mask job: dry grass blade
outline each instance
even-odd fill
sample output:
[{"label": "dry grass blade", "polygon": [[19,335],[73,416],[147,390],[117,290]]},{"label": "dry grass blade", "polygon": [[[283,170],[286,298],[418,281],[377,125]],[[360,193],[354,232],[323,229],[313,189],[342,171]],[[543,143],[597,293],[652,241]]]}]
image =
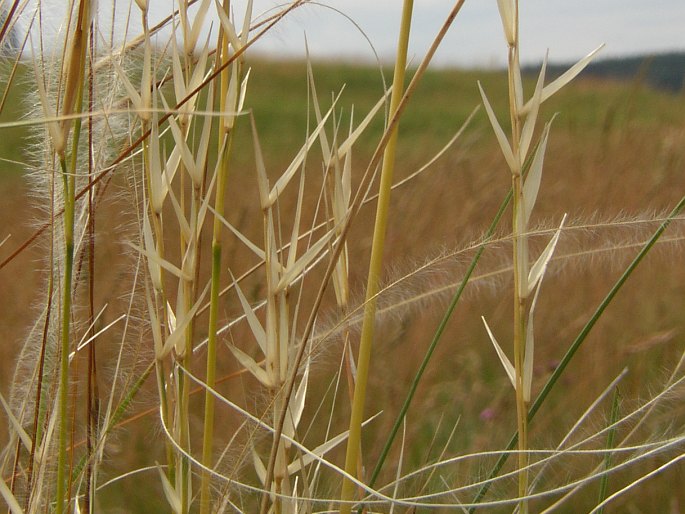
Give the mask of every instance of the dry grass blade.
[{"label": "dry grass blade", "polygon": [[[561,89],[581,73],[604,46],[604,44],[602,44],[579,61],[563,74],[552,82],[543,88],[540,103],[544,102]],[[533,107],[534,100],[531,100],[526,103],[522,110],[522,114],[527,114]]]},{"label": "dry grass blade", "polygon": [[0,493],[5,501],[9,509],[12,514],[23,514],[24,512],[16,497],[12,493],[10,489],[7,485],[4,479],[0,476]]},{"label": "dry grass blade", "polygon": [[481,317],[483,323],[485,327],[489,337],[494,347],[508,377],[513,387],[516,388],[515,370],[513,365],[500,346],[486,321],[484,317]]},{"label": "dry grass blade", "polygon": [[504,132],[499,123],[492,107],[480,83],[478,85],[483,102],[489,119],[496,136],[504,157],[511,170],[517,167],[515,156]]}]

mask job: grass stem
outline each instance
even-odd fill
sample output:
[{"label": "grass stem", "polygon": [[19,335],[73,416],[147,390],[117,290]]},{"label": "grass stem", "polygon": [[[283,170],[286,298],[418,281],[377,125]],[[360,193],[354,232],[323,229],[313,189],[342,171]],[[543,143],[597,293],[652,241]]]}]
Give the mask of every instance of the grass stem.
[{"label": "grass stem", "polygon": [[[205,392],[204,419],[202,445],[202,463],[205,468],[211,468],[212,464],[213,434],[214,424],[214,396],[209,391],[215,387],[216,377],[216,345],[218,321],[218,306],[220,291],[221,261],[222,250],[221,243],[221,225],[218,215],[214,219],[212,237],[211,284],[209,306],[208,336],[206,364],[206,381],[208,388]],[[227,132],[220,142],[219,155],[220,163],[215,202],[215,212],[222,217],[224,210],[224,200],[228,168],[229,146],[232,132]],[[210,475],[204,469],[201,476],[200,493],[200,514],[206,514],[210,513]],[[220,86],[217,90],[221,112],[226,109],[226,93],[228,89],[230,77],[230,68],[224,67],[220,74]],[[221,68],[226,61],[230,60],[227,35],[221,30],[219,34],[218,49],[216,60],[217,68]],[[223,8],[228,14],[228,0],[225,0]]]},{"label": "grass stem", "polygon": [[[366,298],[358,358],[356,379],[351,413],[345,465],[345,471],[352,476],[356,475],[361,456],[361,427],[363,419],[371,354],[373,344],[376,309],[376,296],[378,292],[382,266],[389,207],[394,170],[398,130],[397,125],[393,131],[384,152],[369,269],[367,281]],[[413,0],[404,0],[403,8],[389,112],[391,117],[396,112],[403,94],[407,52],[413,9]],[[354,493],[354,483],[344,478],[341,494],[341,514],[349,514]]]},{"label": "grass stem", "polygon": [[68,418],[67,413],[69,378],[70,321],[71,311],[71,287],[73,271],[74,241],[73,235],[74,225],[74,205],[72,193],[73,174],[68,174],[66,160],[63,155],[60,159],[60,164],[62,169],[65,199],[64,220],[63,218],[65,254],[62,294],[60,364],[59,375],[60,379],[58,404],[59,412],[59,442],[56,485],[56,514],[62,514],[65,510],[67,453],[68,431]]}]

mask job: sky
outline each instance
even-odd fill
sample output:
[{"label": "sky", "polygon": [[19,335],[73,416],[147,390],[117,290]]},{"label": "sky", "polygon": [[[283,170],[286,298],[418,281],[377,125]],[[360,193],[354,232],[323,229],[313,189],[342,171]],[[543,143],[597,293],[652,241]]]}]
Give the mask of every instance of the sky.
[{"label": "sky", "polygon": [[[604,55],[610,56],[669,50],[685,50],[685,0],[521,0],[521,56],[523,61],[536,62],[541,60],[549,48],[552,61],[565,61],[579,58],[604,42]],[[293,15],[270,40],[269,50],[301,53],[303,33],[307,31],[307,38],[314,55],[323,57],[372,58],[368,43],[350,21],[328,8],[311,6]],[[441,49],[435,58],[438,63],[484,66],[505,64],[506,48],[496,0],[466,0]],[[355,21],[373,43],[380,55],[387,58],[393,54],[402,5],[401,0],[328,0],[326,5],[339,9]],[[415,0],[410,51],[418,58],[428,47],[453,4],[451,0]],[[259,8],[274,3],[261,0]]]},{"label": "sky", "polygon": [[[607,44],[601,55],[608,57],[674,50],[685,50],[685,0],[521,0],[521,60],[525,63],[540,62],[548,49],[552,62],[566,62],[578,59],[601,44]],[[401,0],[318,0],[318,2],[296,10],[254,49],[263,54],[293,56],[304,56],[305,33],[311,54],[316,59],[375,60],[374,50],[384,60],[392,60],[402,4]],[[506,61],[506,48],[496,0],[467,0],[433,61],[439,65],[490,67],[501,66]],[[453,5],[453,0],[415,0],[409,54],[418,62]],[[45,23],[52,21],[55,31],[67,0],[42,0],[46,12],[50,13]],[[175,2],[171,0],[149,0],[152,22],[168,14]],[[263,13],[280,5],[277,0],[254,0],[254,14]],[[118,31],[121,36],[125,14],[132,0],[116,0],[117,18],[120,22]],[[246,0],[233,0],[232,5],[237,19],[242,19]],[[112,1],[99,0],[102,17],[111,18]],[[138,17],[134,3],[134,25],[130,32],[139,30]]]}]

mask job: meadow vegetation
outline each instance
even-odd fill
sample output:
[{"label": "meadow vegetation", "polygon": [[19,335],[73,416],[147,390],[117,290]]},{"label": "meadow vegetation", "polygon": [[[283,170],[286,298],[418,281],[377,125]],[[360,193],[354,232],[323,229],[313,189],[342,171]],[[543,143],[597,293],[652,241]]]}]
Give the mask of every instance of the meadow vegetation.
[{"label": "meadow vegetation", "polygon": [[[121,47],[108,47],[89,0],[70,0],[70,14],[52,52],[27,37],[23,57],[3,56],[0,113],[0,220],[0,316],[2,412],[0,496],[9,512],[274,512],[685,512],[685,443],[683,315],[685,308],[681,210],[685,204],[685,106],[683,94],[656,91],[637,81],[622,83],[581,78],[592,53],[565,75],[521,74],[517,0],[498,0],[508,71],[441,70],[429,67],[431,54],[416,57],[405,72],[413,2],[404,0],[395,66],[279,60],[251,53],[251,44],[308,1],[294,1],[260,17],[244,4],[181,0],[169,21],[177,36],[161,44],[147,18],[148,1],[131,1],[131,13],[144,28]],[[32,18],[24,3],[5,1],[2,35],[21,45],[16,20]],[[464,2],[460,0],[445,15],[446,30]],[[216,21],[208,41],[200,37],[200,26]]]}]

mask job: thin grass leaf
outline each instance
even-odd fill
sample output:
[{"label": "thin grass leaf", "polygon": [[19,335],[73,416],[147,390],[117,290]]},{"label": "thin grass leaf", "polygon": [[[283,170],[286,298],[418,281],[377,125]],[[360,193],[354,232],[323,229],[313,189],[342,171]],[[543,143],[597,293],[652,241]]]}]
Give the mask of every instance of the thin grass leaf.
[{"label": "thin grass leaf", "polygon": [[302,272],[307,267],[314,261],[319,254],[326,246],[335,234],[335,229],[332,229],[311,246],[292,266],[287,268],[278,283],[276,288],[276,292],[279,292],[290,285]]},{"label": "thin grass leaf", "polygon": [[[516,112],[520,112],[523,107],[524,102],[523,99],[523,86],[520,66],[515,66],[513,73],[514,83],[513,81],[514,89],[514,93]],[[520,161],[523,162],[523,159]]]},{"label": "thin grass leaf", "polygon": [[165,497],[169,505],[172,509],[175,514],[182,514],[182,504],[181,499],[171,483],[164,472],[163,473],[162,468],[158,463],[157,468],[162,484]]},{"label": "thin grass leaf", "polygon": [[509,45],[513,45],[515,43],[514,30],[515,21],[514,16],[514,9],[513,0],[497,0],[498,7],[506,40]]},{"label": "thin grass leaf", "polygon": [[[166,260],[159,257],[158,253],[154,250],[147,250],[131,242],[127,242],[128,246],[134,249],[146,257],[147,257],[148,262],[152,262],[159,267],[163,268],[171,273],[179,279],[191,281],[189,280],[193,279],[173,264]],[[161,290],[161,279],[160,282],[159,280]]]},{"label": "thin grass leaf", "polygon": [[273,387],[273,382],[270,378],[268,373],[260,366],[257,363],[254,359],[234,345],[229,345],[228,347],[240,364],[242,366],[250,372],[263,386],[268,388]]},{"label": "thin grass leaf", "polygon": [[289,309],[288,292],[285,290],[277,292],[277,298],[278,316],[277,320],[278,326],[277,338],[279,346],[280,368],[279,373],[279,377],[287,377],[289,370],[291,348],[289,346],[290,340]]},{"label": "thin grass leaf", "polygon": [[250,240],[229,222],[222,216],[215,211],[213,207],[209,206],[209,210],[220,220],[222,224],[228,228],[236,237],[261,260],[265,260],[265,252]]},{"label": "thin grass leaf", "polygon": [[253,466],[259,480],[263,487],[265,483],[267,471],[253,444],[251,444],[251,453],[253,462]]},{"label": "thin grass leaf", "polygon": [[222,115],[224,130],[229,131],[234,127],[236,115],[240,111],[238,110],[239,88],[239,69],[237,63],[234,63],[231,67],[231,74],[225,98],[225,111]]},{"label": "thin grass leaf", "polygon": [[298,197],[296,206],[296,210],[293,223],[293,227],[291,232],[290,247],[288,253],[288,259],[286,264],[286,268],[292,268],[296,261],[299,236],[299,229],[301,218],[302,206],[304,202],[304,196],[305,174],[303,168],[300,174],[300,184],[298,192]]},{"label": "thin grass leaf", "polygon": [[292,178],[301,165],[312,146],[319,136],[320,131],[323,130],[329,116],[331,115],[340,96],[339,94],[334,100],[331,107],[312,133],[307,139],[306,143],[302,146],[295,157],[286,170],[277,181],[269,194],[269,205],[273,205]]},{"label": "thin grass leaf", "polygon": [[500,125],[483,89],[479,81],[478,85],[483,102],[485,106],[488,117],[492,126],[501,149],[510,170],[515,170],[519,168],[510,145],[504,132]]},{"label": "thin grass leaf", "polygon": [[[540,104],[544,102],[561,89],[578,75],[592,60],[595,56],[604,46],[604,44],[602,44],[579,61],[568,70],[555,80],[543,88]],[[524,105],[523,113],[526,114],[532,107],[532,100]]]},{"label": "thin grass leaf", "polygon": [[210,0],[201,0],[201,2],[196,13],[191,27],[190,34],[184,34],[185,39],[184,42],[186,46],[186,54],[192,54],[195,48],[201,31],[203,27],[207,12],[210,5]]},{"label": "thin grass leaf", "polygon": [[257,178],[260,197],[260,202],[262,210],[268,209],[269,205],[269,183],[264,162],[263,155],[253,115],[251,113],[250,115],[252,136],[255,155],[255,162],[257,174]]},{"label": "thin grass leaf", "polygon": [[295,428],[298,426],[304,409],[307,392],[309,375],[311,361],[308,357],[300,383],[292,402],[291,403],[293,424]]},{"label": "thin grass leaf", "polygon": [[[298,472],[311,463],[319,459],[332,449],[346,440],[349,434],[349,430],[337,435],[312,450],[311,452],[301,456],[288,465],[288,474],[292,475]],[[363,428],[382,413],[379,412],[362,423]]]},{"label": "thin grass leaf", "polygon": [[234,286],[249,325],[254,336],[263,354],[266,355],[267,348],[266,343],[266,334],[263,327],[243,293],[238,283],[231,273]]},{"label": "thin grass leaf", "polygon": [[[167,317],[167,322],[170,330],[172,333],[175,329],[176,331],[177,323],[176,317],[171,306],[168,300],[166,305]],[[177,305],[182,305],[180,298],[177,301]],[[179,288],[179,295],[182,294],[182,289],[184,288]]]},{"label": "thin grass leaf", "polygon": [[[164,358],[168,355],[172,348],[176,348],[177,351],[183,351],[182,340],[185,336],[185,330],[194,317],[209,289],[209,285],[207,285],[192,308],[187,312],[177,324],[176,330],[170,333],[162,349],[160,358]],[[178,356],[182,356],[181,352]]]},{"label": "thin grass leaf", "polygon": [[150,188],[150,203],[154,213],[159,214],[162,212],[164,200],[168,191],[169,187],[164,187],[162,177],[166,175],[161,163],[160,154],[160,141],[156,108],[156,95],[154,95],[153,103],[154,105],[154,111],[152,115],[151,131],[149,141],[149,164],[148,168]]},{"label": "thin grass leaf", "polygon": [[180,149],[174,145],[170,154],[166,161],[166,165],[164,167],[166,177],[163,183],[163,188],[164,186],[166,195],[166,191],[167,185],[172,183],[180,165],[181,161]]},{"label": "thin grass leaf", "polygon": [[249,79],[251,75],[251,69],[253,68],[249,68],[245,74],[241,83],[240,92],[236,111],[239,113],[242,112],[246,95]]},{"label": "thin grass leaf", "polygon": [[164,188],[165,194],[168,194],[170,200],[180,229],[183,236],[186,240],[190,240],[192,236],[192,230],[178,201],[171,185],[168,181],[168,176],[165,172],[164,176],[166,183],[166,187]]},{"label": "thin grass leaf", "polygon": [[0,493],[5,501],[10,510],[11,514],[23,514],[23,510],[7,485],[4,478],[0,477]]},{"label": "thin grass leaf", "polygon": [[[182,161],[183,161],[184,165],[195,184],[201,184],[202,178],[202,170],[196,168],[196,162],[189,147],[185,137],[174,116],[170,116],[168,120],[174,141],[176,145],[175,147],[179,149]],[[170,112],[170,108],[164,96],[160,90],[160,96],[166,112]]]},{"label": "thin grass leaf", "polygon": [[[172,47],[171,57],[172,69],[173,85],[177,103],[184,99],[187,92],[183,68],[178,49],[176,31],[176,24],[172,24],[172,35],[171,39]],[[179,10],[183,11],[183,7]]]},{"label": "thin grass leaf", "polygon": [[146,283],[146,298],[148,309],[148,314],[150,318],[150,324],[152,332],[155,356],[161,356],[163,348],[163,342],[161,325],[158,318],[156,310],[153,304],[149,289]]},{"label": "thin grass leaf", "polygon": [[[340,188],[342,195],[342,201],[338,207],[346,212],[348,207],[350,204],[352,187],[351,186],[352,156],[352,150],[350,146],[350,150],[344,153],[345,158],[343,168],[342,177],[340,183]],[[354,109],[352,109],[350,116],[350,133],[348,137],[348,140],[352,139],[353,133],[352,129],[354,116]],[[337,150],[338,155],[342,155],[340,146]],[[364,126],[363,121],[361,126]]]},{"label": "thin grass leaf", "polygon": [[253,0],[248,0],[246,7],[245,12],[241,34],[239,35],[242,45],[245,46],[248,41],[250,26],[252,21],[253,5]]},{"label": "thin grass leaf", "polygon": [[359,125],[338,148],[338,158],[345,156],[351,151],[353,146],[364,131],[372,121],[378,112],[385,104],[391,92],[389,88],[387,92],[383,95],[369,112]]},{"label": "thin grass leaf", "polygon": [[[308,45],[305,36],[305,57],[307,65],[307,76],[312,98],[312,102],[317,123],[321,122],[322,118],[312,67],[310,58]],[[320,145],[321,147],[323,160],[327,167],[329,166],[332,158],[331,151],[327,136],[325,131],[320,131]]]},{"label": "thin grass leaf", "polygon": [[[186,319],[187,314],[186,310],[185,293],[185,288],[181,286],[177,288],[177,296],[176,305],[178,310],[178,314],[181,319]],[[185,354],[186,347],[185,349],[186,337],[181,337],[176,340],[174,348],[176,356],[182,358]],[[175,315],[172,310],[171,314],[174,316],[168,320],[169,324],[169,329],[170,334],[176,333],[179,326]],[[170,310],[170,306],[167,301],[167,305]]]},{"label": "thin grass leaf", "polygon": [[529,273],[528,282],[528,294],[530,294],[537,285],[539,281],[541,281],[546,271],[548,265],[552,257],[567,216],[565,213],[559,227],[541,254],[531,268]]},{"label": "thin grass leaf", "polygon": [[[209,143],[212,130],[212,117],[208,115],[204,117],[204,120],[201,135],[196,152],[195,165],[195,169],[200,171],[199,178],[201,178],[207,163]],[[213,108],[213,82],[209,87],[205,107],[205,112],[211,112]],[[195,183],[196,188],[201,186],[201,182]]]},{"label": "thin grass leaf", "polygon": [[524,227],[528,226],[532,212],[536,202],[540,186],[546,148],[551,124],[551,120],[546,125],[541,136],[541,140],[537,148],[528,174],[524,182],[523,189],[523,219]]},{"label": "thin grass leaf", "polygon": [[[290,404],[289,413],[286,417],[283,432],[290,437],[295,437],[297,427],[298,427],[302,414],[304,410],[307,391],[310,366],[311,359],[308,357],[300,383]],[[286,448],[290,448],[290,444],[286,442]]]},{"label": "thin grass leaf", "polygon": [[229,42],[235,52],[241,49],[243,45],[241,41],[238,37],[236,33],[235,28],[233,24],[229,18],[227,14],[221,5],[218,0],[215,0],[216,9],[218,14],[220,23]]},{"label": "thin grass leaf", "polygon": [[[203,47],[202,51],[193,71],[191,78],[187,86],[188,91],[193,91],[201,85],[205,77],[206,66],[209,54],[209,36]],[[211,82],[209,86],[210,90],[214,87],[214,82]],[[182,106],[184,107],[190,103],[195,100],[191,100]],[[210,92],[209,97],[213,96]],[[189,105],[192,107],[194,104],[195,103]],[[190,107],[189,111],[193,111]]]},{"label": "thin grass leaf", "polygon": [[498,343],[488,324],[483,316],[480,316],[483,322],[490,339],[504,368],[504,369],[512,384],[512,386],[516,387],[515,375],[516,375],[514,367]]},{"label": "thin grass leaf", "polygon": [[24,429],[21,424],[16,418],[10,407],[7,403],[3,395],[0,392],[0,400],[12,427],[16,432],[21,440],[23,445],[28,452],[31,452],[33,445],[32,439]]},{"label": "thin grass leaf", "polygon": [[542,277],[541,277],[532,300],[529,312],[526,329],[526,342],[524,352],[524,359],[522,375],[523,381],[523,396],[526,403],[530,402],[531,396],[532,383],[534,360],[534,315],[540,290],[541,290]]},{"label": "thin grass leaf", "polygon": [[527,116],[521,133],[521,139],[519,147],[519,158],[520,162],[524,162],[526,158],[532,139],[540,107],[547,63],[547,54],[545,55],[542,66],[531,102],[532,102],[530,111]]},{"label": "thin grass leaf", "polygon": [[[147,212],[147,209],[144,209],[143,216],[143,240],[146,250],[151,254],[153,254],[158,257],[156,250],[156,246],[149,219]],[[158,291],[162,291],[161,268],[157,260],[152,258],[146,259],[151,279],[154,287]]]},{"label": "thin grass leaf", "polygon": [[[198,218],[196,226],[200,228],[203,226],[206,213],[211,207],[210,206],[211,195],[217,180],[218,174],[218,170],[221,164],[221,160],[217,160],[215,167],[214,172],[211,177],[211,179],[204,198],[198,212]],[[224,140],[220,153],[223,152],[224,147],[226,143],[226,140]]]}]

